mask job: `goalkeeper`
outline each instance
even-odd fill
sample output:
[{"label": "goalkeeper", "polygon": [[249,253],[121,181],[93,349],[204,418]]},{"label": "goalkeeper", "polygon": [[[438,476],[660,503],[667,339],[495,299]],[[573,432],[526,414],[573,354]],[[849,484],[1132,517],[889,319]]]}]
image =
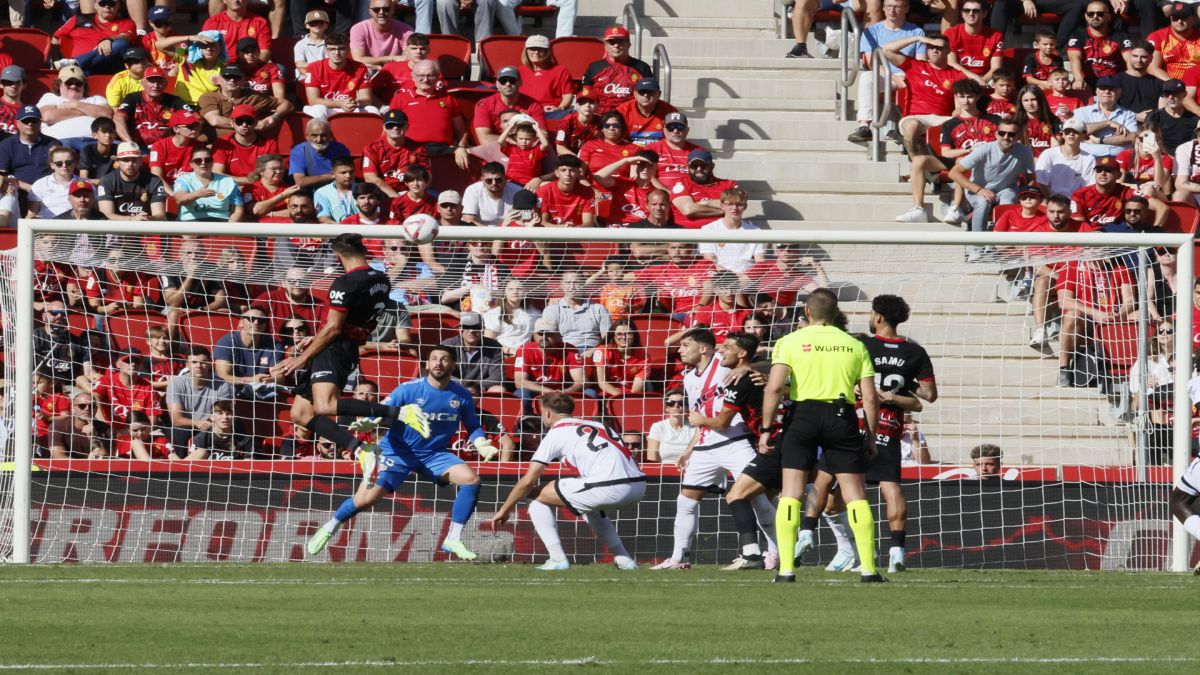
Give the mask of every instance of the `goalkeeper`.
[{"label": "goalkeeper", "polygon": [[[343,523],[400,487],[410,474],[416,472],[439,484],[453,483],[459,488],[451,510],[451,524],[440,549],[465,560],[474,560],[478,556],[464,546],[461,539],[464,526],[475,509],[480,485],[480,477],[467,463],[448,450],[461,423],[480,456],[488,460],[498,451],[487,438],[479,423],[472,395],[460,384],[451,379],[456,366],[453,350],[439,344],[431,350],[426,363],[427,376],[401,384],[382,403],[411,411],[410,406],[417,406],[428,426],[422,430],[418,421],[400,417],[405,424],[392,426],[380,444],[382,457],[367,451],[358,455],[365,476],[355,495],[346,499],[336,511],[333,518],[316,531],[307,544],[307,553],[315,556],[324,548]],[[381,419],[358,420],[351,428],[357,431],[372,431]]]}]

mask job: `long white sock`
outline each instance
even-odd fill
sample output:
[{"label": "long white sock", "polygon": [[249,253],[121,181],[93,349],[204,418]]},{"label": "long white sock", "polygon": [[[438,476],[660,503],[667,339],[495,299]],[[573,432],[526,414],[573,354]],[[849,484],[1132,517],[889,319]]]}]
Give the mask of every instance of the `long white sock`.
[{"label": "long white sock", "polygon": [[778,553],[778,548],[775,529],[776,507],[764,494],[760,494],[751,500],[751,504],[754,509],[759,528],[768,539],[768,551]]},{"label": "long white sock", "polygon": [[855,549],[853,538],[853,534],[849,525],[847,515],[845,511],[835,514],[823,513],[824,519],[832,531],[836,540],[839,550],[844,550],[853,553]]},{"label": "long white sock", "polygon": [[600,539],[609,550],[614,558],[628,558],[629,556],[611,520],[607,517],[595,512],[588,512],[586,516],[586,520]]},{"label": "long white sock", "polygon": [[683,561],[691,539],[697,529],[699,501],[691,499],[681,494],[677,498],[677,511],[674,526],[674,546],[671,558],[677,561]]},{"label": "long white sock", "polygon": [[461,540],[465,523],[459,523],[451,522],[450,526],[449,526],[446,538],[448,540]]},{"label": "long white sock", "polygon": [[539,537],[545,546],[552,560],[562,560],[566,558],[558,533],[555,512],[551,507],[535,500],[529,506],[527,510],[531,520]]},{"label": "long white sock", "polygon": [[331,534],[335,534],[343,523],[343,521],[341,521],[336,518],[332,518],[323,525],[323,529]]}]

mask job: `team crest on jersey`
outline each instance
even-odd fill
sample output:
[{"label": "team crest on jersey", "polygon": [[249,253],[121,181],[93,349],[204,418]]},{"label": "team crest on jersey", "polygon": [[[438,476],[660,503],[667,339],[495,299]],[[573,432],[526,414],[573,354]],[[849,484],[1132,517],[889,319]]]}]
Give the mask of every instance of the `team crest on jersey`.
[{"label": "team crest on jersey", "polygon": [[419,397],[416,402],[418,406],[424,406],[427,400],[423,397]]},{"label": "team crest on jersey", "polygon": [[1050,127],[1048,124],[1044,123],[1042,125],[1042,134],[1046,134],[1050,133]]},{"label": "team crest on jersey", "polygon": [[1103,54],[1108,55],[1114,51],[1114,47],[1108,43],[1102,45],[1101,50]]},{"label": "team crest on jersey", "polygon": [[983,57],[987,57],[991,55],[991,49],[985,47],[983,50]]},{"label": "team crest on jersey", "polygon": [[446,105],[444,101],[439,101],[438,105],[440,106],[438,107],[445,108],[446,106]]},{"label": "team crest on jersey", "polygon": [[249,36],[253,37],[256,33],[256,29],[252,27],[250,27],[247,32]]},{"label": "team crest on jersey", "polygon": [[942,86],[945,90],[945,88],[949,88],[951,86],[951,82],[948,79],[943,81]]},{"label": "team crest on jersey", "polygon": [[450,406],[455,409],[459,408],[461,403],[459,400],[455,399],[450,401]]},{"label": "team crest on jersey", "polygon": [[356,82],[352,81],[347,84],[348,88],[352,90],[356,88],[357,84]]},{"label": "team crest on jersey", "polygon": [[992,134],[994,130],[991,124],[986,123],[981,126],[981,132],[985,134]]}]

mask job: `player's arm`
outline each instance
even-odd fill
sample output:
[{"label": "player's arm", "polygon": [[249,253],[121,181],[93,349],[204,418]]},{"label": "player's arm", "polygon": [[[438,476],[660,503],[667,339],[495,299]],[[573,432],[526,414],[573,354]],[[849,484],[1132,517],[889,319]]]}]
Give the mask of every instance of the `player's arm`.
[{"label": "player's arm", "polygon": [[273,366],[270,371],[271,376],[277,380],[290,376],[298,369],[308,364],[315,355],[319,353],[332,343],[337,336],[341,334],[346,312],[331,308],[327,315],[326,322],[299,355],[287,358]]},{"label": "player's arm", "polygon": [[913,395],[905,395],[884,391],[878,391],[879,403],[892,405],[901,409],[907,412],[919,412],[923,410],[923,404],[917,396]]},{"label": "player's arm", "polygon": [[477,453],[486,461],[493,459],[499,450],[491,441],[480,423],[473,399],[469,398],[460,405],[461,412],[461,423],[468,433],[468,440],[473,443]]},{"label": "player's arm", "polygon": [[920,380],[916,392],[917,396],[929,403],[934,403],[938,398],[938,392],[936,379],[932,377],[924,380]]},{"label": "player's arm", "polygon": [[1197,497],[1175,486],[1171,492],[1169,500],[1170,511],[1174,517],[1180,521],[1191,536],[1196,539],[1200,539],[1200,512],[1196,508]]},{"label": "player's arm", "polygon": [[[877,425],[879,413],[879,398],[873,375],[860,378],[859,384],[865,419],[868,430],[867,439],[870,452],[875,454],[874,441],[877,431]],[[774,410],[774,408],[768,408],[764,406],[764,410]]]},{"label": "player's arm", "polygon": [[505,523],[518,502],[530,494],[538,483],[546,465],[535,460],[530,462],[527,472],[514,486],[503,504],[496,512],[492,519],[493,526]]},{"label": "player's arm", "polygon": [[[772,365],[764,390],[763,397],[764,423],[760,432],[759,445],[759,453],[768,454],[769,450],[769,440],[772,432],[771,421],[782,402],[786,387],[791,373],[789,365],[778,363]],[[767,411],[770,411],[770,416],[766,415]]]}]

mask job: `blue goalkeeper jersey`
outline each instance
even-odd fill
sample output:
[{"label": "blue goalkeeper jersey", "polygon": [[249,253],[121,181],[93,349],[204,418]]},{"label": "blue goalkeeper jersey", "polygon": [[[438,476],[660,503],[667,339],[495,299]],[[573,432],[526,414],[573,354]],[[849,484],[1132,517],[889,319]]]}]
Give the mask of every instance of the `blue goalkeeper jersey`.
[{"label": "blue goalkeeper jersey", "polygon": [[456,381],[451,381],[444,390],[431,385],[425,377],[400,384],[382,403],[397,407],[416,403],[426,414],[429,421],[430,436],[427,440],[407,425],[399,421],[393,423],[380,445],[383,453],[401,457],[425,458],[449,450],[461,424],[469,431],[471,441],[486,434],[480,427],[473,399],[470,393]]}]

